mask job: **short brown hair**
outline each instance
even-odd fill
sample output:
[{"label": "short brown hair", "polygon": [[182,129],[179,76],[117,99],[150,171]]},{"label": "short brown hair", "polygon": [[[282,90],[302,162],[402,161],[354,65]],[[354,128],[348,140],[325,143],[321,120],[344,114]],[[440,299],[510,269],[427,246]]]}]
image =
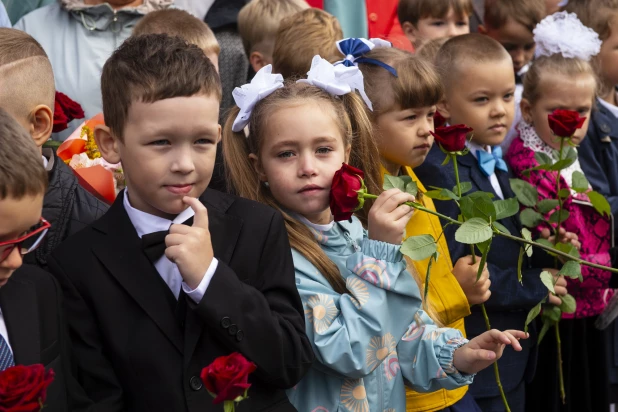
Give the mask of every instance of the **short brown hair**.
[{"label": "short brown hair", "polygon": [[164,34],[150,34],[129,38],[114,52],[104,65],[101,80],[101,86],[105,124],[110,127],[112,134],[122,140],[129,109],[133,102],[138,101],[150,103],[175,97],[186,97],[200,94],[213,95],[220,101],[222,94],[220,80],[215,68],[200,48],[177,37]]},{"label": "short brown hair", "polygon": [[343,59],[343,58],[336,46],[336,42],[343,39],[343,33],[337,18],[322,10],[313,8],[304,10],[286,18],[282,21],[276,36],[273,58],[273,72],[282,74],[284,78],[297,77],[305,77],[310,68],[313,57],[318,54],[323,58],[331,62]]},{"label": "short brown hair", "polygon": [[220,51],[220,47],[214,34],[207,24],[184,10],[170,8],[168,9],[157,10],[149,13],[139,20],[133,31],[132,35],[135,36],[149,34],[167,34],[171,36],[177,36],[192,44],[196,45],[207,53],[214,53],[218,55]]},{"label": "short brown hair", "polygon": [[435,105],[442,99],[443,89],[440,79],[432,64],[423,58],[395,48],[375,48],[366,54],[366,58],[376,60],[389,65],[397,71],[397,77],[380,65],[360,62],[359,67],[363,74],[366,92],[373,105],[373,115],[377,116],[398,107],[402,110],[413,108],[429,107]]},{"label": "short brown hair", "polygon": [[439,50],[435,60],[435,64],[442,81],[443,86],[448,89],[451,80],[454,76],[459,75],[459,70],[464,63],[471,62],[476,64],[480,63],[495,62],[506,60],[511,61],[511,57],[503,46],[498,42],[488,36],[475,33],[471,33],[450,38]]},{"label": "short brown hair", "polygon": [[561,9],[576,14],[578,18],[583,24],[596,32],[602,41],[607,40],[611,34],[612,24],[614,24],[618,15],[618,0],[570,0],[566,6]]},{"label": "short brown hair", "polygon": [[282,20],[287,17],[310,7],[304,0],[251,0],[241,9],[238,15],[238,28],[246,54],[249,58],[252,52],[257,51],[272,54],[276,34]]},{"label": "short brown hair", "polygon": [[26,118],[37,105],[45,105],[54,110],[55,88],[54,76],[51,64],[42,46],[30,35],[22,31],[9,28],[0,28],[0,97],[3,102],[9,102],[11,107],[4,107],[15,116],[21,118]]},{"label": "short brown hair", "polygon": [[15,119],[4,110],[0,108],[0,156],[0,200],[9,197],[20,199],[26,196],[34,196],[44,194],[47,188],[48,178],[42,163],[41,153],[28,133]]},{"label": "short brown hair", "polygon": [[398,18],[401,24],[405,22],[411,22],[415,27],[420,19],[431,17],[436,18],[442,18],[446,16],[451,8],[457,16],[469,16],[473,13],[472,0],[400,0],[397,9]]},{"label": "short brown hair", "polygon": [[495,29],[499,29],[500,27],[504,26],[508,18],[512,19],[523,26],[532,33],[537,24],[546,16],[545,8],[545,4],[544,0],[485,0],[485,7],[484,22],[485,26]]},{"label": "short brown hair", "polygon": [[438,38],[429,40],[425,42],[417,49],[415,54],[420,57],[430,62],[434,63],[439,50],[449,39],[449,37]]}]

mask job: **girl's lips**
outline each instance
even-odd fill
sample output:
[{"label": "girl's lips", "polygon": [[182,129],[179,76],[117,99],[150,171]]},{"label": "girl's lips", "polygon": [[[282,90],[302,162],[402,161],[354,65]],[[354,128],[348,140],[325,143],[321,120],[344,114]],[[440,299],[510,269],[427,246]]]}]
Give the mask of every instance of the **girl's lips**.
[{"label": "girl's lips", "polygon": [[414,150],[429,150],[431,147],[432,146],[428,144],[425,144],[421,145],[414,147]]},{"label": "girl's lips", "polygon": [[169,185],[165,186],[167,190],[174,194],[181,195],[185,195],[189,193],[192,190],[193,186],[192,184],[188,184],[186,185]]}]

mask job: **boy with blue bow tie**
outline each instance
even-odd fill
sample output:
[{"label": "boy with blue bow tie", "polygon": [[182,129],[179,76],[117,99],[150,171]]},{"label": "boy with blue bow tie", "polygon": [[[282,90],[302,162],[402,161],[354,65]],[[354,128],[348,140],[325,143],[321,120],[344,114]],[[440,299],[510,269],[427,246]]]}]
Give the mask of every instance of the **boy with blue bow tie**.
[{"label": "boy with blue bow tie", "polygon": [[108,162],[122,162],[127,188],[102,218],[61,245],[50,260],[50,268],[63,287],[79,380],[86,393],[85,405],[107,411],[223,411],[222,404],[214,405],[200,378],[200,371],[217,357],[238,352],[257,365],[257,370],[250,375],[248,397],[240,406],[241,410],[294,411],[283,390],[295,385],[307,371],[314,356],[305,334],[304,317],[295,282],[290,247],[281,214],[260,204],[207,189],[212,173],[221,130],[218,121],[221,88],[217,72],[202,50],[178,38],[165,35],[144,35],[128,39],[104,65],[101,81],[105,124],[95,131],[99,151]]},{"label": "boy with blue bow tie", "polygon": [[[468,34],[451,39],[442,46],[436,58],[436,63],[446,90],[443,102],[438,105],[438,112],[452,124],[465,124],[473,129],[471,140],[467,143],[470,154],[457,157],[460,181],[472,183],[472,190],[492,193],[497,199],[514,198],[509,182],[509,172],[499,147],[511,125],[515,113],[514,101],[515,79],[509,54],[499,43],[489,37],[477,34]],[[529,309],[548,296],[548,291],[540,281],[541,266],[528,260],[523,263],[523,285],[518,282],[517,267],[520,247],[518,243],[498,236],[494,240],[487,259],[487,266],[490,274],[492,295],[485,304],[492,328],[505,329],[524,326]],[[517,354],[508,348],[498,363],[501,372],[501,380],[511,411],[525,411],[525,382],[531,380],[536,366],[536,331],[533,326],[530,330],[531,338],[522,344],[523,351]],[[456,183],[452,166],[442,166],[445,155],[435,144],[425,162],[415,170],[418,176],[426,185],[452,188]],[[469,390],[483,411],[504,411],[493,370],[487,369],[478,374]],[[465,326],[469,336],[476,336],[487,329],[480,308],[474,307],[471,315],[465,318]],[[449,226],[444,230],[453,261],[469,253],[469,246],[454,241],[455,226]],[[460,213],[456,203],[439,201],[435,203],[437,211],[456,219]],[[516,215],[500,221],[512,234],[521,234],[520,218]],[[566,295],[565,279],[559,279],[557,293]],[[548,302],[558,305],[562,302],[559,297],[550,294]],[[535,259],[543,254],[535,251]]]}]

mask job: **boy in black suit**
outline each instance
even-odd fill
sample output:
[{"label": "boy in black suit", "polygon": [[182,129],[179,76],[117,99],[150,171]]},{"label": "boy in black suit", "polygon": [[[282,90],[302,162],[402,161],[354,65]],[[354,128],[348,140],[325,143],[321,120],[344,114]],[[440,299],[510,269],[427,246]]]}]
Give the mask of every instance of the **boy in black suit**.
[{"label": "boy in black suit", "polygon": [[40,243],[50,226],[41,216],[44,195],[47,187],[47,174],[41,162],[40,154],[28,133],[4,110],[0,109],[0,186],[0,371],[15,365],[43,364],[47,369],[52,368],[56,375],[48,390],[45,411],[62,412],[69,410],[67,392],[68,355],[66,333],[61,304],[62,298],[59,285],[51,275],[34,266],[22,265],[22,256],[34,250]]},{"label": "boy in black suit", "polygon": [[222,88],[214,67],[199,47],[166,35],[147,35],[130,38],[107,60],[101,77],[105,125],[94,131],[102,156],[111,163],[122,161],[127,187],[104,216],[55,250],[49,266],[64,288],[69,327],[81,383],[91,404],[106,411],[223,411],[222,405],[214,406],[199,377],[200,371],[217,357],[238,351],[258,366],[250,378],[249,398],[239,404],[238,411],[294,411],[283,390],[295,385],[307,371],[314,356],[304,332],[304,315],[296,288],[290,247],[281,215],[258,203],[206,189],[211,177],[221,130],[217,121]]}]

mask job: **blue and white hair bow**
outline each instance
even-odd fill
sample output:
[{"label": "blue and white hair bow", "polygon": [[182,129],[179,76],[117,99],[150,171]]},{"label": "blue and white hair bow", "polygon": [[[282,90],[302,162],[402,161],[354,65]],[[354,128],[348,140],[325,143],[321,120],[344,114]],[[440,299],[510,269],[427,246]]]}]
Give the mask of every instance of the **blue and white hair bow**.
[{"label": "blue and white hair bow", "polygon": [[389,65],[378,60],[365,57],[364,55],[375,48],[384,47],[392,47],[392,43],[381,39],[348,38],[337,42],[337,49],[345,56],[344,60],[334,63],[337,65],[341,64],[348,67],[358,65],[358,63],[367,63],[380,66],[387,70],[397,78],[397,73],[395,69]]},{"label": "blue and white hair bow", "polygon": [[266,97],[278,89],[283,87],[283,78],[281,74],[272,74],[272,65],[267,65],[258,71],[250,83],[235,88],[232,94],[236,104],[240,109],[239,113],[234,122],[232,128],[234,132],[241,132],[249,122],[252,111],[256,104],[262,99]]},{"label": "blue and white hair bow", "polygon": [[332,95],[341,96],[350,93],[355,90],[358,91],[370,110],[373,110],[372,104],[365,92],[363,75],[359,68],[353,65],[349,67],[344,65],[334,65],[317,55],[312,60],[311,67],[307,75],[307,79],[298,80],[297,82],[310,84],[320,88]]}]

